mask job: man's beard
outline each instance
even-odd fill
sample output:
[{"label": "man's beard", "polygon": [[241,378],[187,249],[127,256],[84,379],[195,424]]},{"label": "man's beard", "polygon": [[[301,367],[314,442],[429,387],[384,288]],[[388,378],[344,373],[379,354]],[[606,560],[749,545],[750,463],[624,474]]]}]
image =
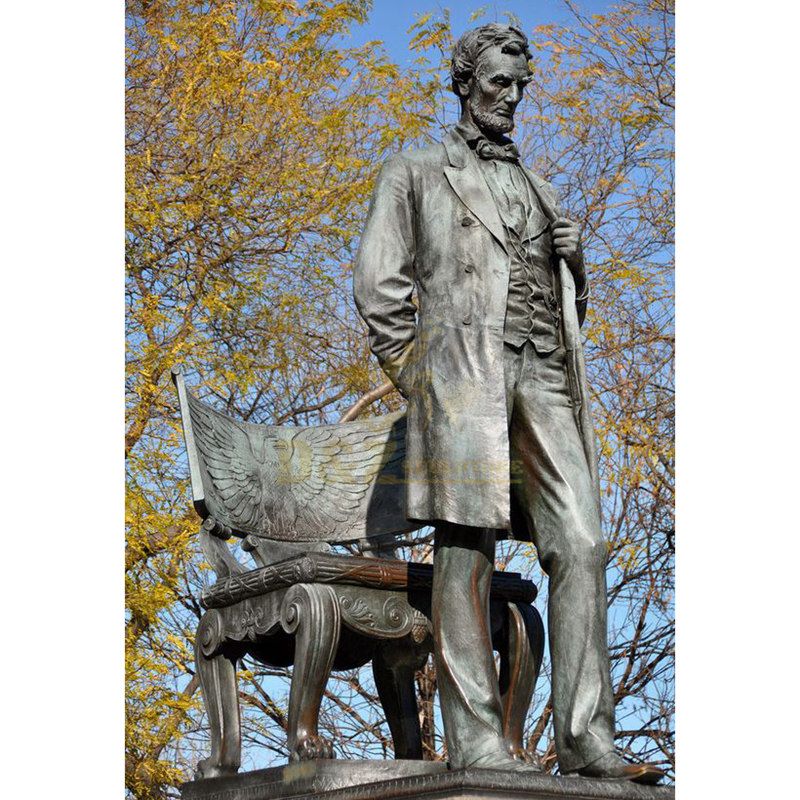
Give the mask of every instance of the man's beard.
[{"label": "man's beard", "polygon": [[513,119],[487,111],[471,108],[471,114],[473,119],[481,131],[488,134],[504,134],[510,132],[514,127]]}]

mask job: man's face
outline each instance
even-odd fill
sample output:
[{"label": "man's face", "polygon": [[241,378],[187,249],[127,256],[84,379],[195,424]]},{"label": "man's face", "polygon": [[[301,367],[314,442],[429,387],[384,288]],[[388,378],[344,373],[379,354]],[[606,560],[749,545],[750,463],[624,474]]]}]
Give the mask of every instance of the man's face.
[{"label": "man's face", "polygon": [[498,134],[510,132],[514,126],[513,117],[525,87],[530,80],[527,60],[523,54],[517,55],[503,53],[500,47],[492,47],[482,54],[479,60],[473,77],[469,84],[468,105],[473,119],[481,131],[487,134]]}]

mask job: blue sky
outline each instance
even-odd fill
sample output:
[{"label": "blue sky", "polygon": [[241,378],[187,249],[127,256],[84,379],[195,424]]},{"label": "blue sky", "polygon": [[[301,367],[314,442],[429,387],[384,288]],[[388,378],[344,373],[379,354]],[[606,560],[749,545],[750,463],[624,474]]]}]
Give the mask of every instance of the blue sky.
[{"label": "blue sky", "polygon": [[[419,15],[445,8],[449,9],[454,33],[457,37],[472,25],[494,21],[507,22],[506,14],[510,12],[518,17],[527,33],[536,25],[566,21],[572,15],[562,0],[505,0],[501,2],[482,2],[475,0],[468,2],[443,2],[439,0],[375,0],[368,23],[353,30],[353,43],[379,39],[384,41],[388,52],[392,58],[402,65],[410,64],[414,56],[408,52],[409,36],[407,32]],[[580,0],[577,4],[582,11],[589,13],[605,13],[615,4],[601,0]],[[482,8],[486,11],[477,22],[470,22],[470,14]]]}]

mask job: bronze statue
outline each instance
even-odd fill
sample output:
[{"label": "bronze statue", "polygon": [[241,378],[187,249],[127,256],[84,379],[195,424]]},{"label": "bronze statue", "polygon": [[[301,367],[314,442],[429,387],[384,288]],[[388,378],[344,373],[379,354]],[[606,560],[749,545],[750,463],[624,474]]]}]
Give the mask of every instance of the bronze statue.
[{"label": "bronze statue", "polygon": [[408,400],[406,447],[406,514],[410,522],[436,526],[432,610],[434,649],[450,766],[530,770],[510,754],[502,733],[502,710],[489,633],[489,592],[497,537],[532,540],[549,579],[549,620],[556,746],[561,773],[655,783],[664,775],[653,766],[627,764],[614,749],[614,707],[607,647],[606,578],[607,547],[601,532],[597,465],[579,333],[589,294],[578,225],[563,216],[553,186],[524,167],[508,134],[514,127],[514,112],[530,79],[528,39],[514,26],[491,24],[467,32],[453,48],[452,88],[461,103],[461,119],[441,144],[396,155],[385,163],[377,181],[354,272],[354,299],[369,328],[371,349],[396,387]]}]

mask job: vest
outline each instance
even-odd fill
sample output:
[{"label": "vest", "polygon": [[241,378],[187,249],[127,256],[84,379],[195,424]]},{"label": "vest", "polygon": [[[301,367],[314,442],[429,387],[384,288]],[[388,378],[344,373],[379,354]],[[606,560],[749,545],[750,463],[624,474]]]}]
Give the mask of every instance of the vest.
[{"label": "vest", "polygon": [[547,355],[559,347],[559,311],[554,289],[554,278],[551,260],[552,242],[548,222],[518,165],[508,162],[494,160],[480,162],[505,230],[510,260],[510,269],[504,333],[504,342],[520,349],[526,341],[531,341],[538,354]]}]

